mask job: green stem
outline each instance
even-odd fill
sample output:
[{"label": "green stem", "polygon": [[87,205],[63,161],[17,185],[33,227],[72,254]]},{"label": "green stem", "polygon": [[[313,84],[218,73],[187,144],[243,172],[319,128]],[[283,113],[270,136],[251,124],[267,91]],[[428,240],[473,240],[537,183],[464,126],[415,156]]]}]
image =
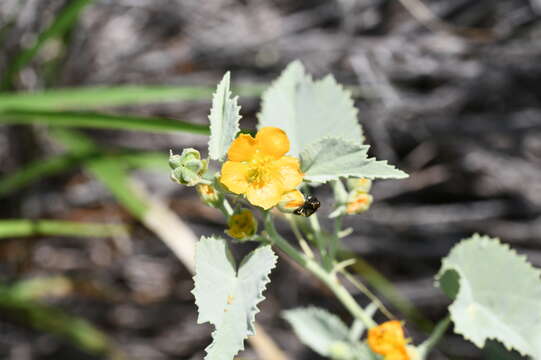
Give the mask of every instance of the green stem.
[{"label": "green stem", "polygon": [[324,236],[317,214],[314,214],[308,218],[311,228],[312,233],[317,247],[323,260],[323,264],[327,270],[331,269],[333,264],[333,260],[331,256],[327,247],[327,243],[329,242],[328,236]]},{"label": "green stem", "polygon": [[308,218],[313,231],[316,235],[320,233],[321,233],[321,228],[317,214],[314,214]]},{"label": "green stem", "polygon": [[314,255],[310,247],[307,242],[304,238],[295,220],[294,215],[289,214],[285,214],[285,218],[287,219],[294,234],[294,235],[299,243],[299,245],[305,254],[306,255],[310,258],[314,258]]},{"label": "green stem", "polygon": [[431,321],[426,318],[413,304],[408,298],[404,297],[388,279],[364,259],[356,254],[350,251],[338,249],[338,260],[353,259],[357,261],[351,266],[355,271],[359,275],[382,296],[386,299],[405,316],[407,320],[413,322],[423,331],[428,332],[432,331],[434,326]]},{"label": "green stem", "polygon": [[334,230],[333,235],[330,239],[329,248],[329,253],[330,257],[333,261],[336,260],[336,256],[339,245],[340,238],[339,235],[341,231],[342,227],[343,219],[344,214],[340,214],[335,218],[334,223]]},{"label": "green stem", "polygon": [[364,323],[367,328],[371,328],[377,325],[370,316],[368,316],[351,295],[343,286],[339,281],[337,277],[322,267],[315,261],[305,256],[296,249],[279,234],[275,227],[270,214],[266,212],[265,217],[265,228],[274,245],[282,250],[296,262],[314,275],[328,287],[348,310],[354,318],[358,319]]},{"label": "green stem", "polygon": [[223,200],[218,207],[218,209],[222,211],[223,214],[226,218],[227,219],[234,214],[234,210],[233,209],[226,198],[224,196]]},{"label": "green stem", "polygon": [[441,320],[435,327],[432,333],[429,338],[418,347],[419,353],[419,359],[425,359],[433,348],[437,345],[445,333],[449,326],[451,322],[450,315]]}]

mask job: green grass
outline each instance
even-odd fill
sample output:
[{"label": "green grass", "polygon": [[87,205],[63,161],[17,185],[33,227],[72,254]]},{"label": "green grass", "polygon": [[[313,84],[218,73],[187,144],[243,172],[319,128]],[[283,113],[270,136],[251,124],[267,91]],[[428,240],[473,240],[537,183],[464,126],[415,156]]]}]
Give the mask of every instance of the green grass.
[{"label": "green grass", "polygon": [[7,110],[0,113],[0,124],[27,124],[36,123],[57,126],[78,127],[134,130],[156,132],[168,132],[177,131],[205,135],[209,135],[209,127],[205,125],[198,125],[172,119],[117,115],[111,115],[95,113],[71,112],[19,110]]},{"label": "green grass", "polygon": [[351,266],[355,271],[359,275],[385,299],[403,314],[408,320],[417,325],[419,329],[428,333],[432,331],[434,324],[421,313],[409,299],[400,294],[392,282],[391,282],[382,274],[370,264],[353,252],[343,250],[339,252],[339,259],[342,260],[354,258],[356,262]]},{"label": "green grass", "polygon": [[48,40],[61,37],[74,25],[83,9],[94,0],[71,0],[55,18],[51,24],[40,34],[31,46],[23,50],[13,58],[13,61],[9,64],[5,73],[0,83],[0,90],[9,90],[13,85],[13,81],[15,77],[35,56]]},{"label": "green grass", "polygon": [[126,227],[122,225],[112,224],[107,224],[87,223],[57,220],[39,220],[17,219],[11,220],[0,220],[0,238],[10,238],[36,236],[59,236],[82,237],[109,237],[122,235],[127,233]]},{"label": "green grass", "polygon": [[[169,102],[192,101],[210,101],[215,88],[206,86],[144,86],[126,85],[128,86],[104,87],[87,87],[52,89],[35,92],[17,93],[0,93],[0,111],[11,109],[40,110],[94,109],[93,108]],[[235,94],[242,96],[255,96],[261,94],[263,86],[246,84],[234,89]]]},{"label": "green grass", "polygon": [[[104,157],[100,157],[85,163],[86,169],[108,188],[116,198],[132,215],[138,219],[142,219],[148,210],[148,205],[133,192],[128,173],[128,164],[123,164],[113,158]],[[89,138],[82,133],[64,128],[55,128],[50,131],[51,137],[65,147],[68,152],[75,155],[83,154],[92,151],[100,151],[100,148]]]},{"label": "green grass", "polygon": [[13,286],[0,285],[0,308],[5,317],[11,318],[15,321],[23,323],[33,328],[54,334],[67,340],[88,353],[99,355],[105,355],[110,359],[122,359],[124,358],[114,346],[105,334],[83,318],[78,317],[68,314],[61,310],[42,304],[27,296],[29,293],[21,293],[19,284],[15,283]]}]

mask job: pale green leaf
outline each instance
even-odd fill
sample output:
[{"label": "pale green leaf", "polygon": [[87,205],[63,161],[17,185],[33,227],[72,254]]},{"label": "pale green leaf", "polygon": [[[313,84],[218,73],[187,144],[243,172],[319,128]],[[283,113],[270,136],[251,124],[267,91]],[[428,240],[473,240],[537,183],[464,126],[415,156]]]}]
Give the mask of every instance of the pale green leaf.
[{"label": "pale green leaf", "polygon": [[455,331],[471,341],[479,347],[483,347],[488,339],[496,339],[509,348],[515,349],[524,355],[528,355],[541,360],[541,272],[530,265],[525,258],[497,240],[484,236],[475,235],[455,246],[450,253],[443,261],[442,267],[437,277],[439,284],[447,294],[456,295],[453,303],[449,308]]},{"label": "pale green leaf", "polygon": [[350,93],[337,83],[331,75],[316,81],[306,74],[303,66],[299,61],[295,61],[286,68],[281,75],[262,96],[262,110],[259,116],[259,127],[271,126],[280,128],[286,132],[290,141],[290,154],[297,157],[310,144],[326,136],[339,137],[360,145],[363,140],[362,131],[357,119],[357,112]]},{"label": "pale green leaf", "polygon": [[369,347],[366,343],[361,343],[363,344],[354,344],[354,348],[355,350],[353,358],[350,360],[382,360],[383,356],[377,354],[371,351]]},{"label": "pale green leaf", "polygon": [[231,143],[239,131],[240,107],[237,102],[238,97],[231,98],[230,83],[230,73],[227,72],[217,87],[215,94],[213,96],[212,105],[209,117],[210,124],[209,157],[215,160],[223,160]]},{"label": "pale green leaf", "polygon": [[283,316],[291,325],[302,343],[306,345],[322,356],[328,356],[332,345],[338,342],[349,342],[349,328],[336,316],[323,309],[314,307],[307,307],[284,311]]},{"label": "pale green leaf", "polygon": [[[367,345],[363,343],[359,343],[357,338],[351,339],[351,330],[336,316],[323,309],[315,307],[307,307],[288,310],[283,312],[283,316],[290,324],[301,341],[303,343],[322,356],[338,360],[376,360],[380,358],[370,350]],[[371,317],[375,313],[376,307],[370,305],[365,309]],[[352,330],[360,334],[363,330]]]},{"label": "pale green leaf", "polygon": [[371,179],[382,178],[393,178],[398,179],[407,177],[407,174],[384,161],[377,161],[373,158],[368,158],[368,146],[355,144],[340,138],[332,138],[328,137],[322,139],[315,143],[308,146],[300,155],[301,161],[301,168],[305,175],[305,179],[309,181],[320,182],[324,182],[342,177],[363,177]]},{"label": "pale green leaf", "polygon": [[232,360],[235,355],[244,348],[243,342],[246,337],[255,333],[254,324],[255,315],[259,310],[256,305],[264,298],[262,294],[270,280],[268,276],[276,262],[276,257],[269,246],[260,247],[249,254],[242,262],[238,271],[225,241],[221,238],[203,237],[196,246],[196,274],[194,278],[195,284],[193,292],[199,312],[198,323],[209,322],[215,326],[215,330],[212,335],[214,340],[206,349],[207,353],[206,360]]}]

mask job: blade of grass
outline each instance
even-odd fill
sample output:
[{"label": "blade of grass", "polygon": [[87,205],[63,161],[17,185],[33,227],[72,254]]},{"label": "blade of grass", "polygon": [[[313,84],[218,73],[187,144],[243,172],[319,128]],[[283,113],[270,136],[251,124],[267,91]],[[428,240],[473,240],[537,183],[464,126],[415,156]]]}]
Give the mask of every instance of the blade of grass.
[{"label": "blade of grass", "polygon": [[12,296],[22,300],[40,300],[44,298],[59,297],[65,296],[73,291],[73,284],[69,279],[63,276],[40,276],[36,277],[28,278],[20,280],[10,286],[10,293]]},{"label": "blade of grass", "polygon": [[0,94],[0,110],[12,109],[17,108],[30,110],[35,109],[45,110],[86,109],[98,107],[129,105],[157,102],[166,102],[188,100],[210,100],[213,90],[209,87],[180,87],[124,86],[110,88],[98,87],[63,89],[55,89],[30,93],[8,93]]},{"label": "blade of grass", "polygon": [[95,355],[106,355],[111,359],[123,359],[124,357],[112,344],[106,335],[86,320],[75,316],[70,315],[58,309],[48,306],[43,305],[39,303],[17,295],[17,292],[13,292],[11,287],[0,285],[0,308],[3,310],[3,314],[12,318],[17,321],[25,323],[33,328],[51,333],[66,339],[82,350]]},{"label": "blade of grass", "polygon": [[30,47],[20,52],[9,65],[0,84],[0,90],[7,90],[12,87],[14,77],[29,63],[48,40],[56,37],[60,37],[73,26],[84,7],[91,3],[94,0],[71,0],[56,17],[52,23],[41,33]]},{"label": "blade of grass", "polygon": [[156,132],[166,132],[179,131],[197,134],[209,135],[209,126],[203,125],[193,124],[176,120],[164,118],[117,115],[111,115],[95,113],[71,112],[39,111],[13,110],[7,110],[0,113],[0,123],[9,124],[27,124],[34,123],[58,126],[98,128],[133,130]]},{"label": "blade of grass", "polygon": [[[107,158],[97,158],[86,163],[86,167],[92,174],[95,177],[106,186],[123,206],[135,217],[141,221],[148,209],[147,204],[143,201],[130,190],[131,186],[129,178],[127,175],[127,165],[120,162],[115,159]],[[63,128],[52,128],[50,133],[56,141],[60,143],[71,153],[75,155],[83,154],[90,151],[95,152],[101,151],[99,147],[93,143],[91,139],[81,133]]]},{"label": "blade of grass", "polygon": [[17,190],[31,183],[46,177],[55,175],[68,170],[79,163],[85,158],[91,157],[92,153],[86,153],[79,156],[75,156],[71,154],[63,154],[46,159],[37,160],[14,172],[0,179],[0,197]]},{"label": "blade of grass", "polygon": [[0,238],[9,238],[35,236],[66,236],[89,237],[109,237],[125,235],[127,231],[126,227],[122,225],[114,224],[85,223],[59,220],[39,220],[16,219],[12,220],[0,220]]},{"label": "blade of grass", "polygon": [[76,155],[70,153],[57,155],[46,159],[39,159],[12,173],[8,174],[4,177],[0,179],[0,197],[18,190],[32,183],[64,172],[93,158],[102,157],[110,157],[115,159],[119,163],[123,163],[130,168],[145,168],[168,171],[167,159],[165,153],[151,152],[140,152],[120,154],[98,153],[91,151],[86,152],[82,151],[80,154]]},{"label": "blade of grass", "polygon": [[415,324],[423,331],[430,332],[434,326],[432,322],[428,319],[415,307],[411,301],[399,293],[394,285],[382,274],[369,263],[355,253],[344,250],[340,250],[338,256],[340,261],[347,259],[354,259],[355,263],[350,266],[371,286],[386,299],[410,321]]},{"label": "blade of grass", "polygon": [[[54,110],[87,109],[102,107],[133,105],[153,103],[186,101],[193,100],[205,100],[210,101],[216,87],[204,86],[130,86],[104,87],[92,87],[53,89],[43,91],[27,93],[0,93],[0,110],[14,109],[37,110]],[[260,95],[265,86],[254,84],[243,84],[234,89],[235,94],[248,97]]]}]

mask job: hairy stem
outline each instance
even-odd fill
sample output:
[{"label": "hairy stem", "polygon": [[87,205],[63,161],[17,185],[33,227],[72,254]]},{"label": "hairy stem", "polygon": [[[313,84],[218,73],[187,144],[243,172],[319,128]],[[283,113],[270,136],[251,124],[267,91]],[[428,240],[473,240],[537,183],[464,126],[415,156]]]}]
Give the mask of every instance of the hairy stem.
[{"label": "hairy stem", "polygon": [[289,256],[296,262],[314,275],[328,287],[348,310],[354,318],[358,319],[364,323],[367,328],[371,328],[377,325],[364,311],[357,303],[350,293],[344,287],[339,281],[336,276],[322,267],[314,260],[307,257],[297,250],[278,233],[275,227],[270,214],[266,212],[265,217],[265,228],[272,242]]}]

